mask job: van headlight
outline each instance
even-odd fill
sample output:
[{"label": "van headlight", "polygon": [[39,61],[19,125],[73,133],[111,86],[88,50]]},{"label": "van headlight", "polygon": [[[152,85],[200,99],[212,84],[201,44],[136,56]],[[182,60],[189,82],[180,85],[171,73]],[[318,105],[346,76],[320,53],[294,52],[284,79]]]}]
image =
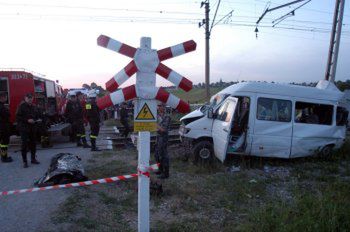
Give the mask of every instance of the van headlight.
[{"label": "van headlight", "polygon": [[182,135],[189,133],[191,129],[189,128],[187,128],[183,125],[181,125],[179,129],[179,133]]}]

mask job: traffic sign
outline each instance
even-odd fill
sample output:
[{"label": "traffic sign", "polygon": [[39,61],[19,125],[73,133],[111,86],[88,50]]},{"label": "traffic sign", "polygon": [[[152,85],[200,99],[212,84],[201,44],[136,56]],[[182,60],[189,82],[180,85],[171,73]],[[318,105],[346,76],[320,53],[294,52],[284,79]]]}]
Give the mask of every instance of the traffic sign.
[{"label": "traffic sign", "polygon": [[155,118],[150,109],[148,105],[147,104],[146,102],[142,107],[135,119],[136,120],[155,120]]},{"label": "traffic sign", "polygon": [[156,131],[157,127],[157,121],[156,117],[157,113],[157,105],[155,100],[143,100],[139,99],[141,100],[136,101],[136,106],[134,112],[134,131]]}]

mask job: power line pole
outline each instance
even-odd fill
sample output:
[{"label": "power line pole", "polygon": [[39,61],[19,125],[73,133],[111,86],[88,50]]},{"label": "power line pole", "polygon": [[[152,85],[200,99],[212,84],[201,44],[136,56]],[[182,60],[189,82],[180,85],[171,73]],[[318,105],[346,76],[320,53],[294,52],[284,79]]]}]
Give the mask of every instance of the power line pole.
[{"label": "power line pole", "polygon": [[209,102],[210,100],[210,59],[209,54],[210,56],[209,49],[210,31],[209,23],[210,21],[209,16],[210,8],[209,4],[209,0],[204,1],[206,2],[201,2],[201,9],[204,5],[205,7],[205,20],[204,18],[200,24],[199,22],[199,27],[203,26],[204,24],[205,32],[205,79],[206,97],[206,101]]},{"label": "power line pole", "polygon": [[325,76],[325,80],[327,80],[334,83],[336,72],[338,55],[341,35],[343,16],[344,10],[345,0],[336,0],[335,7],[331,37],[327,64]]},{"label": "power line pole", "polygon": [[215,13],[214,18],[210,27],[210,18],[209,20],[210,7],[209,0],[208,0],[201,2],[201,9],[204,5],[205,9],[205,19],[204,19],[199,23],[199,27],[201,27],[205,24],[205,76],[206,96],[206,101],[209,102],[210,100],[210,61],[209,44],[211,32],[214,26],[216,25],[224,19],[232,16],[232,11],[219,20],[216,24],[215,21],[216,17],[221,1],[221,0],[218,1],[218,4]]}]

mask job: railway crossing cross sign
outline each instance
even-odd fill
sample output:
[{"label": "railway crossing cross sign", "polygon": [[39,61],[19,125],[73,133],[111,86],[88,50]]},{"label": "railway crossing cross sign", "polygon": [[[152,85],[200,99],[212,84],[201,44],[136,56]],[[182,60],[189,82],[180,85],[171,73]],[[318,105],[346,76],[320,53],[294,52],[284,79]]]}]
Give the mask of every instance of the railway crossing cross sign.
[{"label": "railway crossing cross sign", "polygon": [[[151,38],[145,37],[141,38],[140,48],[135,48],[122,43],[104,35],[100,35],[97,40],[98,45],[127,56],[133,59],[130,63],[106,83],[106,88],[111,94],[97,100],[98,108],[103,109],[136,98],[134,110],[134,130],[139,131],[138,138],[138,168],[139,172],[138,185],[138,231],[149,231],[149,177],[148,170],[150,155],[150,131],[155,131],[157,127],[157,100],[177,110],[181,113],[186,113],[190,111],[189,104],[164,90],[162,87],[156,87],[156,74],[158,74],[182,89],[188,91],[192,89],[192,82],[166,66],[161,61],[181,55],[196,50],[196,43],[192,40],[170,47],[164,49],[158,50],[151,49]],[[119,86],[122,84],[136,72],[136,85],[132,85],[118,90]]]}]

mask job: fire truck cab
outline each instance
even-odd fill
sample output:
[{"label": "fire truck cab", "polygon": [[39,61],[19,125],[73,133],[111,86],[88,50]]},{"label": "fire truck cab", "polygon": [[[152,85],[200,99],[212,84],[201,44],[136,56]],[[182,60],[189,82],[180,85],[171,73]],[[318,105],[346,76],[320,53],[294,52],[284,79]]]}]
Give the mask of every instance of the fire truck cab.
[{"label": "fire truck cab", "polygon": [[8,96],[8,105],[10,113],[10,119],[11,123],[15,125],[15,121],[16,111],[18,106],[24,99],[25,94],[32,93],[34,97],[34,103],[43,105],[46,110],[47,114],[50,118],[53,123],[58,123],[60,120],[60,107],[63,100],[63,94],[62,87],[54,81],[45,78],[41,75],[26,71],[27,70],[0,70],[0,92],[5,92]]}]

